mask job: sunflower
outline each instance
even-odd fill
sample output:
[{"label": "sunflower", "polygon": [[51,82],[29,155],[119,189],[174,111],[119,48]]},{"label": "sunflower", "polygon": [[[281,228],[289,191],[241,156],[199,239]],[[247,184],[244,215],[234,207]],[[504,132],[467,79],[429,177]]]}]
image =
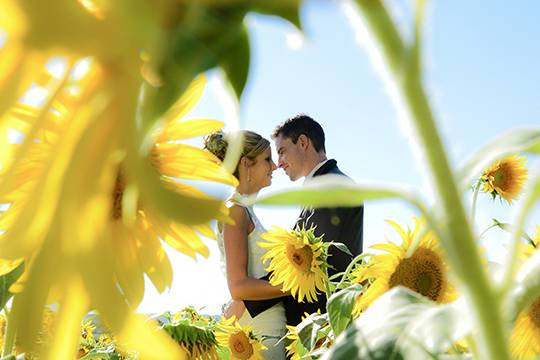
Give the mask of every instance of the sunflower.
[{"label": "sunflower", "polygon": [[269,280],[272,285],[281,285],[284,292],[290,291],[292,295],[301,303],[305,299],[309,302],[316,301],[318,290],[325,291],[325,286],[327,282],[327,257],[329,244],[323,242],[321,237],[314,236],[314,227],[308,230],[302,229],[286,230],[275,226],[260,236],[267,242],[258,242],[259,246],[268,249],[262,260],[269,260],[266,270],[272,273]]},{"label": "sunflower", "polygon": [[412,255],[408,258],[406,255],[424,225],[422,220],[414,219],[415,225],[414,229],[406,231],[393,221],[386,220],[398,233],[402,240],[401,245],[386,243],[376,244],[370,248],[386,252],[382,254],[373,256],[367,265],[358,267],[351,275],[355,282],[362,283],[368,280],[371,281],[367,288],[358,298],[353,309],[353,314],[356,318],[374,301],[385,292],[396,286],[404,286],[438,303],[448,303],[455,299],[456,295],[455,291],[448,279],[448,268],[436,239],[430,231],[424,233]]},{"label": "sunflower", "polygon": [[[144,295],[144,274],[148,276],[160,292],[172,282],[171,266],[159,239],[163,239],[177,249],[193,257],[198,253],[207,256],[208,251],[198,234],[214,237],[210,226],[204,223],[190,226],[162,216],[160,210],[146,196],[143,201],[135,201],[135,218],[132,222],[125,213],[125,190],[134,189],[124,175],[123,122],[116,119],[121,113],[110,94],[121,93],[120,79],[116,90],[107,84],[102,91],[107,70],[94,61],[77,60],[67,57],[64,73],[58,78],[45,71],[34,74],[43,83],[37,84],[49,97],[45,105],[19,102],[3,113],[2,125],[21,132],[22,143],[10,144],[5,136],[0,145],[3,151],[0,188],[0,204],[10,204],[9,209],[0,215],[0,246],[3,256],[18,262],[27,258],[26,270],[23,278],[27,287],[13,303],[14,321],[24,331],[20,333],[20,343],[26,352],[34,352],[44,305],[57,301],[61,302],[59,321],[72,327],[70,332],[60,324],[42,356],[56,358],[68,348],[75,349],[78,338],[71,336],[78,331],[75,326],[92,305],[96,307],[123,341],[141,352],[143,357],[159,348],[162,355],[173,359],[178,353],[164,334],[151,333],[145,342],[139,341],[140,333],[150,331],[142,318],[132,312]],[[215,131],[222,123],[206,119],[185,121],[181,118],[197,101],[204,87],[204,78],[200,78],[164,117],[163,125],[155,130],[151,151],[145,160],[160,179],[163,188],[184,198],[198,199],[203,205],[210,197],[190,185],[180,183],[179,179],[219,181],[234,185],[236,180],[222,170],[218,161],[202,150],[197,151],[177,141],[202,133]],[[86,64],[86,72],[77,71],[79,64]],[[48,60],[40,58],[39,64],[44,67]],[[187,162],[182,168],[176,157]],[[218,217],[225,218],[225,210],[220,210]]]},{"label": "sunflower", "polygon": [[[535,359],[540,353],[540,296],[525,310],[520,313],[513,327],[510,339],[510,347],[511,355],[518,359]],[[525,260],[531,256],[537,251],[537,247],[540,242],[540,226],[537,226],[535,236],[530,243],[525,245],[520,258]]]},{"label": "sunflower", "polygon": [[[247,48],[247,36],[236,36],[249,7],[235,7],[230,16],[216,16],[217,24],[207,27],[208,14],[223,15],[219,5],[190,2],[180,5],[174,0],[156,2],[121,0],[114,1],[72,0],[43,1],[4,0],[0,14],[0,89],[0,138],[5,138],[6,128],[14,121],[22,136],[21,146],[6,159],[5,144],[0,144],[2,175],[0,183],[0,201],[12,204],[5,220],[6,229],[0,238],[0,255],[9,260],[29,260],[24,291],[14,297],[11,313],[21,345],[33,351],[45,305],[58,302],[58,318],[51,346],[40,357],[59,359],[71,358],[77,347],[80,322],[89,309],[96,309],[123,343],[138,351],[141,358],[179,358],[178,348],[165,334],[154,331],[144,318],[133,311],[142,294],[141,279],[147,274],[159,291],[170,284],[170,265],[156,236],[166,234],[164,241],[176,241],[177,248],[192,255],[207,251],[195,238],[211,233],[205,222],[223,215],[223,202],[200,193],[191,192],[188,185],[181,185],[172,174],[178,172],[166,156],[155,156],[155,148],[169,148],[154,131],[168,122],[167,109],[176,110],[174,102],[199,72],[221,64],[230,69],[231,52]],[[36,144],[47,146],[38,176],[18,170],[30,166]],[[190,180],[195,172],[210,169],[206,155],[178,170]],[[54,58],[64,62],[63,71],[43,71]],[[22,104],[27,93],[38,94],[35,104]],[[32,180],[23,189],[17,187],[23,173]],[[243,89],[243,79],[233,72],[236,91]],[[219,42],[223,34],[236,35],[224,46]],[[191,29],[188,37],[181,29]],[[192,46],[194,38],[202,46]],[[278,13],[266,6],[262,10]],[[213,174],[214,181],[224,175]],[[194,123],[183,128],[195,129]]]},{"label": "sunflower", "polygon": [[96,328],[97,327],[93,324],[92,320],[87,320],[89,321],[84,322],[81,327],[81,337],[85,339],[94,339],[94,332]]},{"label": "sunflower", "polygon": [[222,319],[219,324],[216,333],[216,338],[220,345],[229,350],[230,352],[231,359],[246,360],[262,360],[264,359],[261,353],[266,348],[257,337],[250,326],[241,326],[233,316],[229,319]]},{"label": "sunflower", "polygon": [[[144,274],[146,274],[161,293],[172,283],[172,268],[159,239],[162,239],[175,249],[195,258],[197,253],[207,257],[208,249],[200,238],[200,234],[210,238],[216,238],[209,224],[189,226],[161,216],[152,208],[139,203],[136,210],[135,224],[129,224],[122,212],[122,208],[127,181],[120,162],[111,198],[111,212],[108,226],[112,241],[110,245],[116,277],[130,304],[135,308],[140,302],[144,294]],[[153,146],[148,159],[157,173],[161,176],[163,186],[179,193],[196,195],[202,198],[207,197],[204,193],[193,186],[182,183],[178,179],[216,181],[236,186],[237,180],[221,166],[218,159],[208,152],[179,141],[193,137],[205,135],[223,127],[223,122],[205,119],[183,120],[184,115],[196,104],[204,89],[205,79],[201,76],[193,82],[186,92],[166,114],[164,126],[155,131]],[[48,129],[29,150],[29,160],[15,168],[17,174],[13,177],[16,190],[8,193],[5,200],[11,200],[13,205],[3,216],[5,225],[2,229],[7,230],[12,220],[17,218],[18,212],[26,200],[24,196],[36,183],[45,170],[46,154],[52,154],[56,143],[69,123],[61,124],[54,118],[50,118],[46,124]],[[223,220],[227,214],[224,205],[219,216]],[[30,114],[34,111],[23,104],[24,112]],[[15,113],[23,113],[21,109],[14,109]]]},{"label": "sunflower", "polygon": [[[112,194],[111,213],[108,224],[112,235],[112,250],[118,260],[114,262],[116,275],[122,289],[131,303],[136,307],[140,302],[144,294],[144,275],[146,274],[161,293],[172,283],[172,268],[160,242],[160,238],[175,249],[195,259],[197,253],[205,257],[209,255],[208,249],[201,239],[200,235],[215,239],[215,234],[208,223],[189,226],[162,216],[151,208],[140,202],[136,205],[135,225],[129,224],[124,213],[123,202],[126,191],[127,180],[120,165]],[[234,186],[238,183],[236,178],[225,170],[215,156],[208,152],[179,141],[194,137],[201,136],[215,131],[224,125],[218,121],[205,119],[183,120],[183,116],[195,105],[202,94],[205,82],[204,77],[200,76],[193,83],[166,115],[164,127],[156,131],[149,161],[156,172],[160,175],[162,186],[179,193],[195,195],[204,198],[210,198],[196,187],[180,182],[181,179],[215,181]],[[218,216],[219,220],[226,220],[227,209],[223,204]]]},{"label": "sunflower", "polygon": [[179,345],[189,358],[195,360],[219,360],[217,349],[218,343],[215,334],[216,322],[206,317],[201,315],[193,308],[188,307],[175,314],[171,317],[169,313],[165,314],[166,322],[161,326]]},{"label": "sunflower", "polygon": [[[307,351],[300,341],[298,333],[296,327],[292,326],[286,325],[288,332],[286,337],[290,342],[290,344],[286,346],[287,357],[292,360],[300,360],[307,352]],[[311,359],[310,357],[305,359],[307,360]]]},{"label": "sunflower", "polygon": [[527,161],[525,157],[519,157],[514,155],[503,159],[490,166],[483,174],[481,179],[484,183],[483,191],[491,194],[494,199],[498,195],[511,204],[518,196],[522,190],[528,174],[528,169],[524,167]]}]

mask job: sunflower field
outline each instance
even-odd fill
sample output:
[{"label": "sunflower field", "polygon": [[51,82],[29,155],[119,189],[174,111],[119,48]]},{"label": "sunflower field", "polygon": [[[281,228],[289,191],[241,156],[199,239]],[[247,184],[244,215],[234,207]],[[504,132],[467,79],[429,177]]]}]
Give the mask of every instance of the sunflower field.
[{"label": "sunflower field", "polygon": [[[217,183],[232,187],[238,184],[230,169],[239,157],[238,146],[232,146],[222,164],[215,156],[188,142],[223,128],[223,121],[186,116],[199,100],[205,86],[205,71],[222,68],[238,101],[245,88],[250,66],[250,44],[245,18],[250,11],[280,17],[301,30],[299,11],[302,0],[2,0],[0,14],[0,318],[1,359],[262,359],[265,347],[259,334],[229,318],[207,316],[197,306],[150,316],[135,312],[146,291],[145,277],[161,292],[171,286],[174,271],[163,244],[191,258],[210,255],[202,238],[215,238],[214,221],[230,222],[224,200],[205,192],[197,183]],[[346,2],[360,18],[367,34],[366,49],[403,121],[412,128],[427,169],[436,201],[429,203],[417,191],[401,186],[365,186],[330,178],[315,180],[302,188],[277,192],[252,200],[260,205],[279,206],[295,205],[321,207],[356,206],[367,201],[401,199],[418,213],[409,223],[386,222],[395,233],[395,241],[376,244],[352,261],[345,272],[328,278],[328,246],[347,249],[314,236],[312,229],[289,230],[275,227],[263,235],[272,274],[270,282],[291,293],[299,301],[309,302],[319,295],[328,297],[326,312],[309,314],[283,338],[290,359],[533,359],[540,354],[540,220],[533,234],[524,230],[540,198],[540,168],[528,168],[528,160],[540,156],[540,126],[505,132],[479,149],[457,170],[451,167],[423,80],[423,34],[426,0],[414,1],[414,21],[408,30],[399,26],[383,0],[352,0]],[[481,195],[503,201],[515,214],[512,224],[497,220],[480,234],[475,231],[476,202]],[[492,231],[506,231],[513,237],[504,267],[494,269],[478,242]],[[406,42],[405,30],[412,34]]]}]

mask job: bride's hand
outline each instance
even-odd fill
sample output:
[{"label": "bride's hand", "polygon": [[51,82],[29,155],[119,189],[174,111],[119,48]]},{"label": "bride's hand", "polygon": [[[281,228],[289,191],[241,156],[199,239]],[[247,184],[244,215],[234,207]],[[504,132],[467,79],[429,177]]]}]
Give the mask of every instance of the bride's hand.
[{"label": "bride's hand", "polygon": [[236,319],[240,319],[245,310],[246,309],[244,304],[243,301],[235,300],[230,300],[224,307],[223,312],[223,316],[228,319],[229,318],[233,316],[237,317],[236,318]]}]

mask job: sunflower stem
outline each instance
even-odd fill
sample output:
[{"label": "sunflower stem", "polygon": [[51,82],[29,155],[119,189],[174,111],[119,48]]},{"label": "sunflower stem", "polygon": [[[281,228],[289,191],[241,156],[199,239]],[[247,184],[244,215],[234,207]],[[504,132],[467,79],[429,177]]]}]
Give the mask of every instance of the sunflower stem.
[{"label": "sunflower stem", "polygon": [[482,180],[483,179],[479,178],[474,188],[473,195],[472,203],[471,208],[471,223],[474,227],[475,222],[475,218],[477,203],[477,199],[479,191],[480,186],[482,182]]},{"label": "sunflower stem", "polygon": [[325,268],[325,277],[324,281],[325,283],[325,287],[326,299],[328,300],[330,297],[332,293],[330,286],[330,282],[328,274],[328,268]]},{"label": "sunflower stem", "polygon": [[[14,311],[8,311],[6,306],[4,307],[4,311],[6,315],[6,328],[4,340],[4,344],[2,352],[2,357],[5,357],[11,354],[13,350],[15,337],[16,333],[15,323],[13,317]],[[16,294],[13,299],[14,303],[16,300],[17,296]]]},{"label": "sunflower stem", "polygon": [[341,277],[341,278],[338,284],[335,288],[336,293],[339,290],[341,286],[352,270],[354,266],[355,265],[367,255],[368,254],[361,254],[357,256],[350,262],[350,263]]},{"label": "sunflower stem", "polygon": [[480,239],[490,230],[496,227],[498,227],[498,225],[497,224],[493,224],[491,225],[482,231],[478,237],[478,239]]},{"label": "sunflower stem", "polygon": [[464,294],[473,308],[474,319],[478,326],[480,346],[479,353],[482,358],[494,360],[507,360],[509,356],[501,312],[500,297],[496,296],[495,291],[482,264],[480,253],[474,240],[471,224],[467,219],[464,207],[440,137],[430,105],[421,80],[420,53],[420,26],[422,9],[418,9],[414,44],[409,48],[404,44],[393,20],[390,16],[383,2],[379,0],[355,0],[361,11],[372,42],[368,48],[369,53],[380,68],[390,90],[401,114],[405,114],[408,121],[416,132],[422,154],[425,158],[430,172],[432,182],[436,191],[435,200],[439,210],[446,217],[441,217],[443,234],[440,240],[444,248],[451,267],[462,282]]}]

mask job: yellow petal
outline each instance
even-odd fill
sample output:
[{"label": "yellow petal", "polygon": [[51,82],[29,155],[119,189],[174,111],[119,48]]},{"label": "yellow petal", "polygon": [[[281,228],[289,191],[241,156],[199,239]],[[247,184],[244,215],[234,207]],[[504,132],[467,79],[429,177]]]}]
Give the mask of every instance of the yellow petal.
[{"label": "yellow petal", "polygon": [[73,275],[68,281],[63,283],[63,297],[60,302],[58,317],[54,327],[54,335],[51,340],[50,349],[47,356],[43,358],[51,359],[70,359],[75,355],[78,347],[80,334],[80,324],[90,305],[90,300],[80,277]]},{"label": "yellow petal", "polygon": [[160,138],[161,141],[167,140],[168,141],[172,141],[196,137],[210,134],[223,128],[224,123],[220,121],[208,119],[191,119],[189,120],[172,122],[167,124]]},{"label": "yellow petal", "polygon": [[146,317],[136,314],[131,314],[127,319],[122,330],[118,336],[120,342],[126,348],[137,352],[138,356],[141,360],[148,359],[179,360],[187,358],[185,353],[181,349],[171,338],[171,337],[162,330],[157,329],[157,325],[153,321],[149,321]]},{"label": "yellow petal", "polygon": [[174,105],[169,109],[165,115],[165,119],[167,122],[179,120],[181,118],[191,110],[199,100],[202,95],[205,85],[206,81],[204,75],[200,75],[192,82],[184,93]]}]

